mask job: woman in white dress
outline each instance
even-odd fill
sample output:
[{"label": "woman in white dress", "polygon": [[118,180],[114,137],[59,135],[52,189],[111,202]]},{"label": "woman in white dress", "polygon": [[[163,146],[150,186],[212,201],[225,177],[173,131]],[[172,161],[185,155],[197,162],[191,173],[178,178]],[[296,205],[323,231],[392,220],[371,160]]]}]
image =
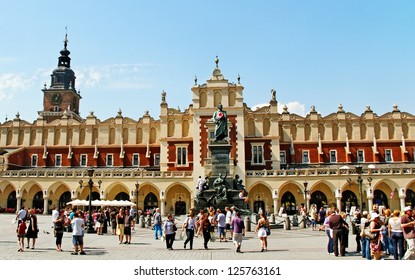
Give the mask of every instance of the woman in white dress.
[{"label": "woman in white dress", "polygon": [[256,228],[255,231],[260,239],[261,243],[261,252],[267,251],[267,233],[266,228],[269,228],[269,222],[266,217],[264,213],[262,213],[260,214],[260,218],[259,220]]}]

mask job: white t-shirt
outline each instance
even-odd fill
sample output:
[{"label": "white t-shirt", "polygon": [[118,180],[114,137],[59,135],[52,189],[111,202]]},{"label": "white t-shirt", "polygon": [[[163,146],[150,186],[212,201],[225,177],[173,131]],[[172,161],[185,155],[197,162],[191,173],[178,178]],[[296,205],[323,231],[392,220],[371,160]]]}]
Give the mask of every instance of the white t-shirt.
[{"label": "white t-shirt", "polygon": [[52,221],[55,221],[59,216],[59,211],[55,209],[53,210],[52,211]]},{"label": "white t-shirt", "polygon": [[23,218],[25,218],[27,214],[27,211],[25,209],[21,209],[18,213],[17,218],[19,220],[23,220]]},{"label": "white t-shirt", "polygon": [[218,226],[219,227],[225,227],[226,225],[225,219],[226,219],[224,214],[223,213],[219,213],[217,218]]},{"label": "white t-shirt", "polygon": [[83,230],[84,220],[78,217],[75,217],[71,222],[73,232],[71,233],[75,236],[79,236],[83,235]]},{"label": "white t-shirt", "polygon": [[232,212],[231,211],[227,211],[226,216],[225,224],[226,222],[226,224],[230,224],[231,222],[232,216]]}]

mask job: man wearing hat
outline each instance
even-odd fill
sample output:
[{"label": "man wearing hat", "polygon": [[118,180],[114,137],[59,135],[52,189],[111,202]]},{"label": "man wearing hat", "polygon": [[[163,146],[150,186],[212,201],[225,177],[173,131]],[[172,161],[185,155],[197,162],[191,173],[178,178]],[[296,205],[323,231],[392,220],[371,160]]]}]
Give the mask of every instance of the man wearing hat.
[{"label": "man wearing hat", "polygon": [[405,254],[403,258],[404,260],[415,259],[415,232],[414,230],[415,222],[412,216],[412,207],[408,206],[404,208],[404,214],[401,218],[401,226],[403,230],[405,241],[406,239],[407,245],[407,249]]}]

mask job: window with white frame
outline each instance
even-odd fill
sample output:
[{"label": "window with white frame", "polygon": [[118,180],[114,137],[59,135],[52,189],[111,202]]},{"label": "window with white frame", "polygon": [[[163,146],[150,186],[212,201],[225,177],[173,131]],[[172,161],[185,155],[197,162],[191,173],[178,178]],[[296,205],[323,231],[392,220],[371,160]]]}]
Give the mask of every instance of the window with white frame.
[{"label": "window with white frame", "polygon": [[38,161],[38,155],[32,155],[31,158],[31,166],[33,167],[37,167]]},{"label": "window with white frame", "polygon": [[337,151],[335,150],[330,150],[330,163],[337,163]]},{"label": "window with white frame", "polygon": [[304,150],[303,152],[302,150],[302,163],[310,163],[309,155],[309,151],[308,150]]},{"label": "window with white frame", "polygon": [[385,162],[393,162],[392,150],[388,149],[386,149],[385,152]]},{"label": "window with white frame", "polygon": [[158,153],[154,154],[154,166],[160,166],[160,155],[161,154]]},{"label": "window with white frame", "polygon": [[361,163],[365,162],[364,151],[365,150],[358,150],[357,153],[357,162],[360,163]]},{"label": "window with white frame", "polygon": [[80,166],[82,167],[86,167],[87,165],[87,154],[81,154],[80,157]]},{"label": "window with white frame", "polygon": [[188,166],[188,162],[187,157],[188,153],[187,152],[188,146],[181,145],[177,145],[176,148],[176,165],[179,166]]},{"label": "window with white frame", "polygon": [[113,154],[107,154],[106,157],[106,166],[111,167],[113,166]]},{"label": "window with white frame", "polygon": [[133,166],[137,166],[137,168],[140,164],[140,158],[138,153],[133,153],[132,158],[132,164]]},{"label": "window with white frame", "polygon": [[55,166],[57,167],[61,167],[62,165],[62,155],[60,154],[56,154],[55,157]]},{"label": "window with white frame", "polygon": [[280,151],[280,160],[281,164],[286,164],[286,152],[284,151]]},{"label": "window with white frame", "polygon": [[263,153],[264,147],[263,149],[264,143],[254,143],[256,144],[252,144],[252,159],[251,163],[254,165],[264,165],[264,160]]}]

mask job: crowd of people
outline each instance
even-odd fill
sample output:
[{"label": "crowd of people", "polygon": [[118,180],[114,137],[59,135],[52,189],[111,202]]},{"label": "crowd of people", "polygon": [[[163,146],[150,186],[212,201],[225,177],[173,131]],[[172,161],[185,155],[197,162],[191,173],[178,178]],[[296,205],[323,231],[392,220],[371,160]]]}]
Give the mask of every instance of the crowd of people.
[{"label": "crowd of people", "polygon": [[408,206],[403,209],[403,213],[399,210],[394,210],[393,212],[389,209],[381,208],[376,204],[371,211],[355,212],[350,224],[346,222],[348,214],[344,212],[341,212],[335,207],[319,212],[318,217],[325,215],[324,221],[318,230],[324,230],[328,238],[327,249],[328,254],[336,256],[346,256],[349,245],[349,228],[351,225],[353,235],[355,235],[356,247],[355,254],[361,254],[362,258],[378,260],[384,257],[391,256],[395,260],[404,260],[415,259],[415,210]]}]

